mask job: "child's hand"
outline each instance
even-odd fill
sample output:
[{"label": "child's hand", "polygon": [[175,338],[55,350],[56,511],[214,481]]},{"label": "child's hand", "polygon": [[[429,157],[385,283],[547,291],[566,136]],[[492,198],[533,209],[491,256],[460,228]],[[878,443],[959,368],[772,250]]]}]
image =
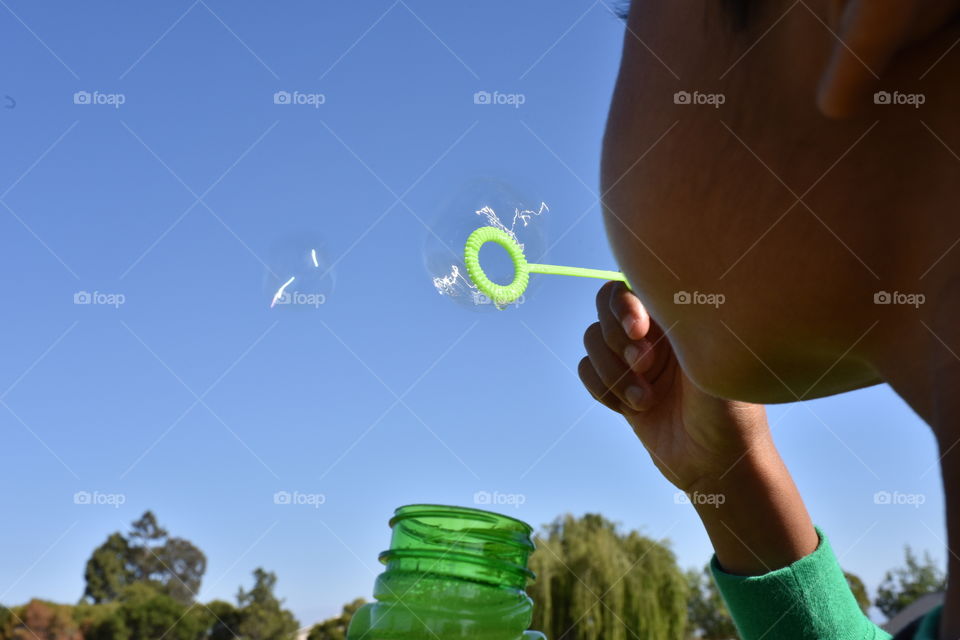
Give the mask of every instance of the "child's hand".
[{"label": "child's hand", "polygon": [[585,331],[584,342],[588,356],[579,363],[579,375],[586,388],[601,403],[624,415],[664,476],[681,490],[690,491],[716,484],[754,448],[766,452],[770,439],[763,406],[722,400],[706,394],[694,385],[681,369],[663,329],[652,321],[638,298],[621,283],[609,282],[600,289],[597,298],[598,321]]}]

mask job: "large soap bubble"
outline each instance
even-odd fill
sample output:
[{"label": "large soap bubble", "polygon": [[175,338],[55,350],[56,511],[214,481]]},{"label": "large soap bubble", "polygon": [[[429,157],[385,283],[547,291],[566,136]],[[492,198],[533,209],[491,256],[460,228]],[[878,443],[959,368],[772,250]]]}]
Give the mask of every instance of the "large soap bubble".
[{"label": "large soap bubble", "polygon": [[[501,181],[490,179],[480,179],[469,183],[440,208],[430,223],[423,250],[424,265],[437,292],[468,310],[481,313],[523,304],[535,287],[531,285],[521,297],[507,305],[500,306],[477,289],[468,276],[464,261],[464,246],[471,233],[479,227],[492,226],[502,230],[520,245],[528,259],[535,260],[541,257],[546,248],[545,217],[549,210],[548,206],[540,200],[526,196],[513,187]],[[480,250],[484,272],[494,281],[505,284],[511,282],[514,276],[513,262],[504,250],[491,242]]]},{"label": "large soap bubble", "polygon": [[276,312],[292,313],[315,312],[327,303],[335,285],[335,278],[332,263],[319,237],[307,233],[285,236],[276,242],[269,253],[263,287],[265,304]]}]

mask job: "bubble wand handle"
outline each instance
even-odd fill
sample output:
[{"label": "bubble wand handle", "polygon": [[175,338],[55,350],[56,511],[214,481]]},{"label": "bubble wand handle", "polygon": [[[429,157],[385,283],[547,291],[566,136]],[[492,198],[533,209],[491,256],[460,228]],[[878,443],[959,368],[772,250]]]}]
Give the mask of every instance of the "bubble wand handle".
[{"label": "bubble wand handle", "polygon": [[528,263],[529,272],[544,274],[594,278],[606,280],[620,281],[626,283],[626,278],[622,272],[567,266],[531,263]]}]

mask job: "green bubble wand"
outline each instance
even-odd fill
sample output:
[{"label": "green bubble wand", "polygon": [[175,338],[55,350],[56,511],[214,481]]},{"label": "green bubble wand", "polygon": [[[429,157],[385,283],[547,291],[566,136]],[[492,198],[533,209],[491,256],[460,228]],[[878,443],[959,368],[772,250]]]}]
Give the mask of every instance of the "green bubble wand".
[{"label": "green bubble wand", "polygon": [[[534,273],[594,278],[624,282],[629,288],[629,283],[622,272],[555,265],[528,263],[523,253],[523,249],[512,235],[496,227],[486,226],[477,229],[471,233],[467,240],[464,251],[464,261],[469,277],[480,291],[498,306],[510,304],[521,297],[528,286],[530,273]],[[513,262],[514,270],[513,281],[506,285],[497,284],[487,277],[480,264],[479,256],[480,248],[488,242],[494,242],[505,249]]]}]

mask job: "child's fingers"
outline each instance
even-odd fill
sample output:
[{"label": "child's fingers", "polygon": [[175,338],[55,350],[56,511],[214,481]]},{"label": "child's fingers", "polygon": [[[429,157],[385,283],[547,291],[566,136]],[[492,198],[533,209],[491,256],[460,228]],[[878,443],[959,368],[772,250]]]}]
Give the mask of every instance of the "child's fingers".
[{"label": "child's fingers", "polygon": [[578,373],[582,383],[594,399],[615,412],[623,413],[624,408],[620,399],[605,386],[600,377],[596,372],[588,356],[584,357],[580,362],[578,368]]},{"label": "child's fingers", "polygon": [[595,323],[588,328],[584,336],[584,344],[590,361],[604,386],[614,394],[629,407],[637,411],[645,410],[650,402],[651,387],[643,377],[634,373],[627,366],[622,357],[610,350],[605,340],[599,323]]},{"label": "child's fingers", "polygon": [[626,336],[632,340],[639,340],[646,337],[651,327],[651,321],[649,315],[640,300],[621,282],[613,282],[609,288],[606,302],[606,308],[620,323]]},{"label": "child's fingers", "polygon": [[649,339],[637,340],[631,340],[624,331],[622,325],[614,315],[608,312],[600,315],[600,324],[604,340],[610,350],[618,356],[634,373],[641,374],[646,372],[653,366],[656,356],[653,346]]},{"label": "child's fingers", "polygon": [[[603,287],[597,297],[598,315],[604,338],[610,349],[621,357],[624,361],[635,373],[642,374],[650,370],[657,357],[650,337],[651,322],[648,315],[639,300],[620,283],[611,282]],[[638,328],[646,337],[642,339],[631,339],[626,332],[618,310],[633,330]]]},{"label": "child's fingers", "polygon": [[665,331],[649,315],[639,298],[622,283],[617,283],[617,287],[612,292],[610,302],[611,312],[619,317],[632,319],[632,325],[629,319],[621,324],[630,324],[635,332],[629,337],[642,336],[642,340],[632,340],[633,349],[626,347],[625,359],[634,372],[641,374],[650,385],[654,385],[670,362],[674,360],[673,352]]}]

